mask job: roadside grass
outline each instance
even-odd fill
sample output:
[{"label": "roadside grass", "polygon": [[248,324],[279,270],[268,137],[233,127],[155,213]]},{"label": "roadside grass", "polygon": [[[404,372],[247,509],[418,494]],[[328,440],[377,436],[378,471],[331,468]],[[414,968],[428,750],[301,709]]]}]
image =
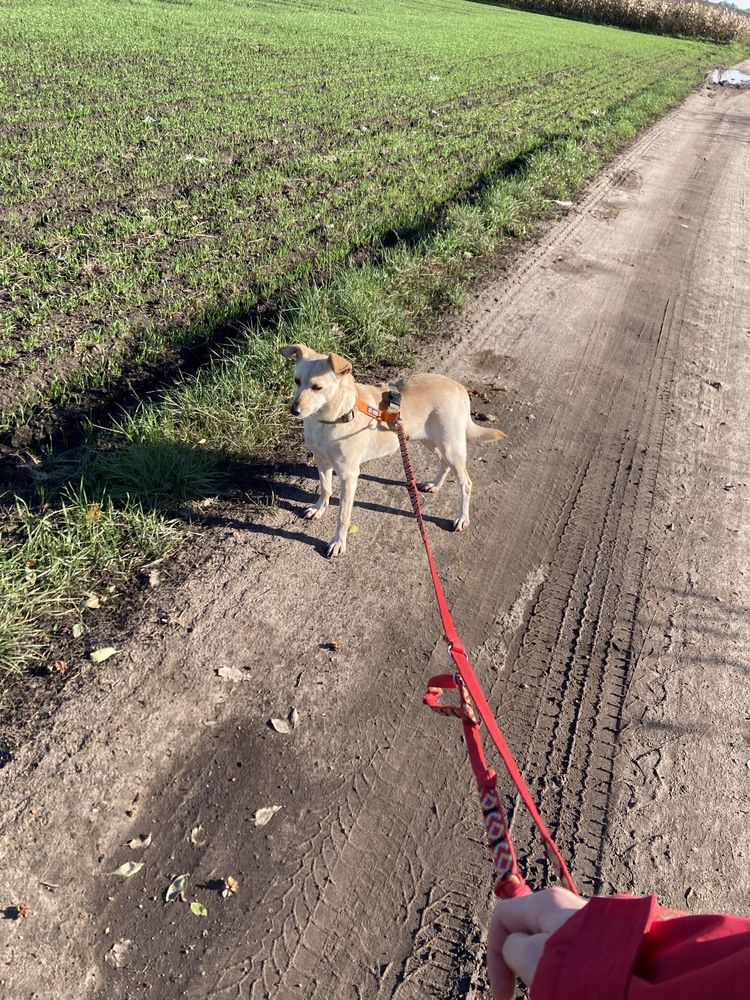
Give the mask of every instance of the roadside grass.
[{"label": "roadside grass", "polygon": [[[81,386],[105,386],[120,370],[127,350],[143,363],[183,337],[202,337],[267,294],[279,295],[274,321],[236,327],[236,342],[204,368],[166,388],[160,396],[102,428],[89,427],[87,443],[62,466],[52,453],[43,460],[45,490],[34,504],[12,503],[0,539],[0,582],[5,597],[0,616],[0,679],[47,661],[79,619],[89,593],[122,582],[136,567],[172,551],[185,531],[174,517],[185,503],[220,493],[240,462],[272,456],[284,433],[293,372],[277,353],[281,343],[303,341],[323,352],[335,350],[350,357],[360,370],[370,365],[408,364],[418,340],[441,313],[463,303],[468,281],[486,269],[509,242],[530,235],[539,221],[560,212],[554,201],[570,199],[616,149],[685,96],[717,51],[709,46],[665,39],[639,39],[635,49],[626,33],[516,14],[502,29],[520,27],[524,46],[539,31],[552,32],[555,52],[581,34],[566,67],[552,71],[540,94],[521,86],[524,70],[517,75],[509,104],[505,77],[487,92],[486,47],[477,54],[477,22],[468,18],[469,55],[485,74],[453,82],[436,106],[426,95],[426,72],[458,22],[439,23],[440,45],[422,33],[409,43],[415,52],[409,95],[414,126],[391,147],[392,135],[372,145],[372,124],[357,132],[356,153],[341,137],[352,134],[352,118],[321,151],[306,150],[304,171],[293,146],[282,176],[305,177],[296,206],[303,224],[321,214],[326,238],[315,251],[279,256],[265,243],[258,259],[272,268],[262,281],[236,240],[247,240],[247,229],[217,228],[216,255],[201,265],[187,255],[188,284],[168,292],[167,270],[153,273],[164,300],[190,292],[198,318],[179,300],[180,325],[170,326],[174,311],[162,311],[163,329],[145,322],[140,339],[132,339],[142,303],[129,295],[132,260],[119,257],[116,269],[124,269],[116,297],[95,265],[99,244],[118,254],[118,230],[96,228],[101,220],[95,211],[65,252],[88,245],[100,282],[86,285],[102,319],[91,326],[89,313],[70,312],[99,344],[100,359],[83,361],[72,377],[55,376],[54,392],[61,399]],[[166,247],[147,224],[170,275],[182,266],[172,255],[178,228],[168,213],[185,208],[171,194],[159,203],[159,233],[172,232]],[[604,58],[589,76],[580,70],[605,34],[604,56],[617,52],[633,73],[610,88]],[[415,13],[407,3],[391,5],[400,13],[412,10],[411,28],[424,28],[424,7],[436,17],[472,5],[426,4]],[[12,245],[0,268],[23,267],[23,254],[47,260],[38,243]],[[347,166],[324,191],[311,181],[322,165],[342,157]],[[35,320],[36,351],[50,351],[51,328]],[[374,93],[365,87],[348,110],[357,117]],[[80,206],[89,173],[71,171]],[[173,78],[176,106],[191,99],[181,78]],[[32,279],[11,283],[18,310]],[[291,224],[283,232],[299,251],[305,240]],[[39,176],[15,178],[26,185],[32,205]],[[154,182],[154,162],[144,160],[145,192]],[[378,30],[394,45],[394,24],[385,19]],[[89,154],[68,147],[69,169]],[[236,186],[215,195],[224,206],[237,190]],[[64,279],[78,295],[79,270]],[[311,80],[297,74],[295,86],[304,94]],[[351,201],[352,178],[367,181]],[[148,21],[154,4],[147,0],[138,8]],[[226,283],[228,273],[246,276],[243,284]],[[123,200],[123,220],[139,199]],[[448,64],[439,62],[440,79],[451,78]],[[278,195],[281,178],[274,160],[272,172]],[[389,5],[375,3],[374,11],[384,18]],[[98,101],[110,91],[105,73]],[[340,71],[333,84],[347,90]],[[202,199],[211,186],[196,186]],[[460,104],[469,92],[476,104]],[[405,82],[401,63],[396,85]],[[545,60],[532,64],[542,74]],[[112,303],[112,316],[100,312]]]},{"label": "roadside grass", "polygon": [[165,555],[178,544],[180,533],[174,521],[130,502],[118,506],[99,492],[97,501],[91,501],[84,487],[65,488],[55,504],[32,507],[19,500],[12,506],[0,535],[0,593],[4,594],[0,609],[0,709],[2,705],[3,678],[28,668],[49,653],[52,632],[63,629],[85,635],[86,600],[93,604],[116,601],[118,587],[127,580],[135,567]]}]

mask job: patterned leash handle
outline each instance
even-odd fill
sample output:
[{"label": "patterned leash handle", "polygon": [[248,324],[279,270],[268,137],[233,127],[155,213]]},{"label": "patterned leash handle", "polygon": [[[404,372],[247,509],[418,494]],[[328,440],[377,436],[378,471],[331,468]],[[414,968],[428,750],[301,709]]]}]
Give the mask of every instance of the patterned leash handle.
[{"label": "patterned leash handle", "polygon": [[[497,896],[505,898],[526,894],[530,892],[519,870],[509,831],[507,820],[499,798],[496,773],[486,763],[479,731],[479,722],[465,687],[458,676],[447,674],[431,677],[423,703],[440,714],[457,717],[461,719],[470,760],[478,788],[487,842],[497,875],[494,891]],[[440,699],[445,689],[457,689],[460,697],[460,704],[443,704]]]},{"label": "patterned leash handle", "polygon": [[[462,721],[467,749],[479,792],[488,844],[498,876],[495,888],[496,895],[506,897],[526,894],[531,891],[521,876],[510,836],[506,817],[499,800],[496,773],[487,766],[479,731],[481,718],[543,840],[547,857],[558,877],[562,878],[570,890],[577,893],[576,886],[562,857],[539,813],[509,748],[493,716],[469,662],[452,620],[430,549],[421,508],[421,501],[403,425],[400,417],[395,423],[405,475],[407,489],[424,545],[444,631],[444,637],[456,668],[456,675],[441,675],[431,678],[423,703],[439,713],[459,717]],[[458,689],[460,698],[459,705],[444,705],[440,699],[444,689]]]}]

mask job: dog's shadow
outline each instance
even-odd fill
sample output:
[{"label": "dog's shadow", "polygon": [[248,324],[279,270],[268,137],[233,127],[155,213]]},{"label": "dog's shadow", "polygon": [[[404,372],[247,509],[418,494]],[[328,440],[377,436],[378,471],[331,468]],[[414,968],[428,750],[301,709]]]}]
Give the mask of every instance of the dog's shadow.
[{"label": "dog's shadow", "polygon": [[[329,540],[317,538],[305,531],[303,526],[309,523],[304,517],[304,511],[318,498],[315,488],[308,490],[290,478],[278,478],[278,472],[275,476],[257,475],[249,485],[250,491],[262,501],[266,500],[275,507],[299,516],[300,531],[267,524],[260,520],[242,520],[236,517],[208,513],[201,518],[202,523],[209,526],[232,527],[247,533],[283,538],[311,546],[322,556],[327,556]],[[411,506],[400,508],[356,498],[354,508],[392,516],[415,518]],[[317,483],[317,471],[311,466],[294,466],[283,470],[287,475]],[[388,486],[402,487],[408,504],[405,481],[366,473],[361,475],[359,479]],[[427,514],[423,512],[424,521],[446,531],[452,531],[453,522],[448,518]],[[332,509],[338,506],[339,498],[335,495],[331,500]]]}]

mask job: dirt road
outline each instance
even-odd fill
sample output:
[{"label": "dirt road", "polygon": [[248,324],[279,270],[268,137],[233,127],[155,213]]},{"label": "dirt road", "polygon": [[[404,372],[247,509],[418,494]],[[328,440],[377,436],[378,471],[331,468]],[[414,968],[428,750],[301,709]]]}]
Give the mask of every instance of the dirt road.
[{"label": "dirt road", "polygon": [[[0,993],[21,1000],[238,997],[325,1000],[484,996],[483,943],[492,877],[457,726],[420,706],[426,678],[447,665],[418,538],[395,458],[372,468],[360,488],[349,555],[331,564],[320,555],[333,526],[302,523],[297,514],[313,489],[312,474],[281,481],[276,511],[226,510],[178,562],[186,583],[149,590],[138,629],[116,639],[123,652],[88,674],[31,745],[0,771],[0,907],[26,903],[27,919],[0,920]],[[498,717],[582,889],[656,890],[668,905],[750,911],[747,853],[749,722],[750,501],[750,90],[698,92],[634,145],[510,272],[484,285],[451,321],[441,355],[425,357],[423,366],[454,373],[487,395],[476,407],[498,415],[509,446],[475,449],[470,467],[476,488],[472,528],[461,537],[444,530],[455,506],[454,483],[426,502],[434,548],[458,627]],[[521,812],[513,819],[516,844],[533,879],[544,869]],[[171,878],[189,872],[187,899],[204,903],[206,918],[162,897]],[[274,732],[266,722],[295,710],[299,721],[289,733]],[[232,874],[240,884],[236,896],[223,900],[216,881]],[[145,866],[129,880],[108,874],[129,859]],[[253,824],[256,809],[280,806],[266,827]],[[132,850],[127,841],[150,832],[150,846]]]}]

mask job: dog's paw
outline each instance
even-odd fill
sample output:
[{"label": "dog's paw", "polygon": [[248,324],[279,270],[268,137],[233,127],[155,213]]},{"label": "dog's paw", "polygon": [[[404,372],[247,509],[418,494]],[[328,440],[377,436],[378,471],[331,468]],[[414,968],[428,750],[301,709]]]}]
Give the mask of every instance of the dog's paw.
[{"label": "dog's paw", "polygon": [[312,520],[321,518],[327,508],[327,504],[320,506],[316,504],[309,507],[304,511],[303,516],[305,519]]},{"label": "dog's paw", "polygon": [[329,546],[327,552],[327,556],[330,558],[334,558],[342,556],[346,553],[346,544],[345,540],[341,540],[334,539]]},{"label": "dog's paw", "polygon": [[466,530],[469,526],[470,522],[468,516],[456,518],[453,523],[453,531],[462,531]]},{"label": "dog's paw", "polygon": [[432,493],[436,492],[439,488],[436,483],[432,481],[417,484],[418,486],[418,490],[422,493]]}]

